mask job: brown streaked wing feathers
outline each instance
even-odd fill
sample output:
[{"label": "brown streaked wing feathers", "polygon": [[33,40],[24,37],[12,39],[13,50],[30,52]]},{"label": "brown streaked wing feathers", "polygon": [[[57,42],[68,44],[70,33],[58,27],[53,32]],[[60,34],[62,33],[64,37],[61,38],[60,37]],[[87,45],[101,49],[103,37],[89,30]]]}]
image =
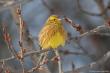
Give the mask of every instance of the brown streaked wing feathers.
[{"label": "brown streaked wing feathers", "polygon": [[[41,47],[46,44],[48,44],[48,42],[51,38],[52,37],[54,36],[57,31],[58,33],[58,27],[55,25],[45,25],[41,31],[39,35],[39,43],[41,46]],[[48,47],[49,49],[49,46]]]}]

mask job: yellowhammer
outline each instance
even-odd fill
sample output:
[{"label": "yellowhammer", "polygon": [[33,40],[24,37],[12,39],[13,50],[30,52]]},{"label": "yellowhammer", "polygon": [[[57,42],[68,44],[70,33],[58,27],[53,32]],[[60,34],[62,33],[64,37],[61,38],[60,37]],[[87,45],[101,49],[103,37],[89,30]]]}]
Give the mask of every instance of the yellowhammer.
[{"label": "yellowhammer", "polygon": [[42,50],[47,49],[55,49],[59,47],[60,46],[64,46],[65,42],[67,38],[67,33],[64,28],[61,21],[58,17],[59,16],[53,15],[51,15],[47,20],[44,26],[41,30],[38,37],[39,43],[40,47],[41,45]]},{"label": "yellowhammer", "polygon": [[[40,48],[41,46],[42,50],[47,49],[54,49],[55,51],[56,55],[59,56],[60,56],[57,50],[55,50],[56,49],[60,46],[64,46],[67,38],[67,33],[64,28],[61,21],[58,17],[59,16],[53,15],[51,15],[47,20],[44,26],[41,30],[38,37]],[[45,60],[47,55],[47,52],[41,54],[37,67],[38,65],[39,67],[39,64]],[[60,61],[58,62],[59,68],[59,73],[62,73],[61,62]],[[44,58],[43,56],[44,54]]]}]

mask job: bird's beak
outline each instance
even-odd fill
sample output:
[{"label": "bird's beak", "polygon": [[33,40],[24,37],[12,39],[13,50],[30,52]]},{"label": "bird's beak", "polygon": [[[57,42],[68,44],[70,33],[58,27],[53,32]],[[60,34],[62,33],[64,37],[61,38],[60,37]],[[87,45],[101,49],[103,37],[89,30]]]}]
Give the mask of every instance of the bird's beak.
[{"label": "bird's beak", "polygon": [[62,19],[59,19],[60,22]]}]

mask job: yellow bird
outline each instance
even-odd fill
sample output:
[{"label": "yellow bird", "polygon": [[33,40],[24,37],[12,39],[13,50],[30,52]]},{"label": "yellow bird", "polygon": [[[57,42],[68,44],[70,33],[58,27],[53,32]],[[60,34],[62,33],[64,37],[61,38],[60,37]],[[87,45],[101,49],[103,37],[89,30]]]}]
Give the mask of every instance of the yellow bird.
[{"label": "yellow bird", "polygon": [[67,33],[64,28],[62,24],[61,19],[57,18],[59,17],[55,15],[51,15],[47,20],[44,26],[41,30],[38,37],[40,48],[41,46],[42,50],[47,49],[56,49],[60,46],[64,46],[67,39]]}]

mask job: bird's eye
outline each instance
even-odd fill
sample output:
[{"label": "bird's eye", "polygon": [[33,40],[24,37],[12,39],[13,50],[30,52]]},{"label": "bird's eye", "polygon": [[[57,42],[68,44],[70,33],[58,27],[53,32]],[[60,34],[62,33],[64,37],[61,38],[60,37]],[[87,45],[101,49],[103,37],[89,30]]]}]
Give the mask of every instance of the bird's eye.
[{"label": "bird's eye", "polygon": [[53,20],[56,21],[56,19]]}]

